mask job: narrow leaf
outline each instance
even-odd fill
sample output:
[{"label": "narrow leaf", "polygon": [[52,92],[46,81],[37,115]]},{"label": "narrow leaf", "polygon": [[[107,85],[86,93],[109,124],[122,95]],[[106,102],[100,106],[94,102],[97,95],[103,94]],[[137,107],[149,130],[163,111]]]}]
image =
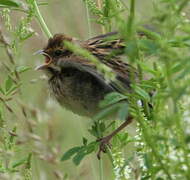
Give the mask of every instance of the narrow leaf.
[{"label": "narrow leaf", "polygon": [[5,83],[5,90],[8,91],[10,90],[13,85],[13,81],[8,75],[8,77]]},{"label": "narrow leaf", "polygon": [[21,73],[22,73],[32,68],[25,66],[18,66],[20,67],[16,67],[16,72]]},{"label": "narrow leaf", "polygon": [[0,5],[2,5],[12,7],[20,7],[21,5],[22,4],[15,0],[0,0]]},{"label": "narrow leaf", "polygon": [[6,95],[10,95],[10,94],[15,92],[15,90],[16,90],[22,85],[20,84],[16,84],[18,85],[13,85],[6,93]]},{"label": "narrow leaf", "polygon": [[138,86],[134,86],[133,84],[133,87],[135,91],[138,95],[142,97],[142,99],[147,100],[149,101],[150,99],[150,97],[148,93],[144,90]]},{"label": "narrow leaf", "polygon": [[97,147],[97,143],[98,144],[96,141],[94,142],[89,143],[86,149],[86,154],[89,154],[93,152],[93,150],[94,152]]},{"label": "narrow leaf", "polygon": [[105,108],[105,107],[110,105],[113,104],[117,103],[118,102],[127,98],[127,97],[119,93],[115,92],[111,93],[105,96],[104,100],[100,102],[99,106],[101,107],[99,108]]},{"label": "narrow leaf", "polygon": [[78,153],[74,156],[73,161],[73,162],[77,167],[79,165],[82,160],[86,155],[87,154],[83,151],[82,151]]},{"label": "narrow leaf", "polygon": [[121,120],[125,121],[128,115],[128,103],[126,102],[127,103],[122,103],[121,106],[121,108],[119,108],[118,113],[118,118]]},{"label": "narrow leaf", "polygon": [[84,136],[82,140],[83,140],[83,145],[86,146],[87,145],[87,141],[88,141]]},{"label": "narrow leaf", "polygon": [[70,159],[71,157],[72,156],[76,153],[81,150],[81,147],[77,146],[79,147],[74,147],[70,149],[66,152],[64,154],[61,159],[61,161],[64,161]]},{"label": "narrow leaf", "polygon": [[115,104],[106,108],[101,111],[94,117],[92,118],[96,121],[102,119],[109,115],[111,115],[111,113],[116,111],[116,109],[117,111],[120,106],[119,104]]},{"label": "narrow leaf", "polygon": [[26,162],[26,158],[19,160],[13,163],[12,168],[16,168],[16,167],[21,165],[25,163]]},{"label": "narrow leaf", "polygon": [[0,87],[0,92],[3,94],[5,94],[4,90]]}]

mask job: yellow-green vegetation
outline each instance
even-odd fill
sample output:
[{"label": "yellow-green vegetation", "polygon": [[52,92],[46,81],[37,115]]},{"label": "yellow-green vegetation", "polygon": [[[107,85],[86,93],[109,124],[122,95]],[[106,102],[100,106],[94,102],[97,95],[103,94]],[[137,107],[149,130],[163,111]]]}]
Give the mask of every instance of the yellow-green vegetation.
[{"label": "yellow-green vegetation", "polygon": [[[190,81],[190,27],[189,12],[190,6],[188,0],[145,0],[141,1],[129,0],[51,0],[44,1],[26,0],[0,0],[0,179],[5,180],[23,179],[28,180],[52,180],[56,179],[71,180],[108,180],[112,179],[119,180],[190,180],[190,110],[189,89]],[[120,93],[113,93],[106,96],[104,101],[99,104],[103,110],[90,120],[76,115],[60,107],[49,95],[45,76],[40,72],[34,70],[35,66],[42,61],[42,57],[33,55],[35,51],[42,49],[51,35],[60,32],[82,39],[87,39],[96,35],[117,30],[119,37],[123,39],[126,46],[123,60],[137,68],[141,80],[137,83],[132,83],[132,93],[126,92],[116,81],[113,74],[107,66],[103,65],[91,54],[87,51],[67,42],[64,44],[73,52],[85,57],[95,65],[108,81],[114,81]],[[130,113],[134,118],[134,122],[125,130],[116,135],[112,141],[112,148],[107,150],[107,154],[102,154],[101,161],[96,158],[98,147],[97,138],[104,136],[121,124]],[[103,119],[113,112],[117,112],[117,121]],[[143,32],[143,36],[136,36],[138,31]],[[119,103],[127,99],[127,103]],[[143,105],[137,103],[140,99]]]}]

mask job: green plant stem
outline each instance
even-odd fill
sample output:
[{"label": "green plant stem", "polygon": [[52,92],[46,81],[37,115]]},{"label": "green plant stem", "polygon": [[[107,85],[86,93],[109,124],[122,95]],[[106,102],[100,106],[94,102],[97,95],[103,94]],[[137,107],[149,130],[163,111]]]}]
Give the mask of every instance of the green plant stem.
[{"label": "green plant stem", "polygon": [[[113,158],[112,153],[109,147],[107,146],[106,154],[107,154],[109,159],[111,163],[113,168],[114,168],[114,164],[113,163],[114,159]],[[100,180],[103,180],[103,164],[102,157],[99,161],[99,165],[100,175]],[[101,133],[100,128],[98,124],[98,131],[99,137],[102,137],[102,131]]]},{"label": "green plant stem", "polygon": [[87,20],[88,28],[88,32],[89,38],[92,36],[91,27],[90,17],[89,10],[87,3],[85,4],[86,6],[86,10]]},{"label": "green plant stem", "polygon": [[[86,136],[84,128],[83,123],[82,124],[83,119],[80,118],[79,121],[80,129],[83,137],[87,137]],[[94,175],[96,179],[97,177],[96,171],[94,165],[94,161],[92,160],[90,160],[91,164],[90,162],[93,174],[93,177]],[[92,158],[92,157],[91,156],[91,158]]]},{"label": "green plant stem", "polygon": [[133,19],[134,19],[135,11],[135,0],[131,0],[130,11],[130,15],[132,18]]},{"label": "green plant stem", "polygon": [[47,26],[40,12],[36,1],[34,0],[34,5],[36,13],[36,17],[38,21],[39,22],[43,32],[44,32],[49,39],[50,37],[51,39],[52,35]]},{"label": "green plant stem", "polygon": [[[102,158],[100,158],[99,163],[99,170],[100,180],[103,180],[103,162]],[[101,131],[100,130],[99,123],[98,126],[98,136],[101,137],[102,135]]]},{"label": "green plant stem", "polygon": [[114,159],[113,158],[112,153],[109,147],[107,148],[107,152],[106,152],[108,156],[108,159],[109,157],[111,164],[112,162],[113,169],[114,167],[114,162],[113,164]]},{"label": "green plant stem", "polygon": [[130,38],[132,31],[133,33],[133,28],[135,13],[135,0],[131,0],[130,5],[130,13],[128,21],[127,32],[127,33]]},{"label": "green plant stem", "polygon": [[104,180],[103,171],[103,162],[102,157],[99,161],[99,168],[100,176],[100,180]]}]

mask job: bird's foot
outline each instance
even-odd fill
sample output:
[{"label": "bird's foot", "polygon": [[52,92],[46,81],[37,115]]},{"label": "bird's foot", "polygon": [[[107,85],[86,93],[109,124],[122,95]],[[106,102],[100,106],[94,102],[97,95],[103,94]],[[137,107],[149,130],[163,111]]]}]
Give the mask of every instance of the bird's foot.
[{"label": "bird's foot", "polygon": [[110,139],[111,141],[112,136],[107,136],[99,139],[97,139],[97,142],[101,143],[99,145],[99,150],[97,154],[97,158],[100,159],[101,157],[101,152],[106,153],[107,148],[111,148]]}]

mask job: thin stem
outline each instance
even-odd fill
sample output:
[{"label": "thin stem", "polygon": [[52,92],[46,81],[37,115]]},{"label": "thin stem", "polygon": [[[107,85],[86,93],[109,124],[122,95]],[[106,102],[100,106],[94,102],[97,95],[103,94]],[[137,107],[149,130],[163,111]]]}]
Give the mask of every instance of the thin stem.
[{"label": "thin stem", "polygon": [[104,180],[103,173],[103,162],[102,157],[99,161],[99,168],[100,176],[100,180]]},{"label": "thin stem", "polygon": [[37,19],[40,24],[43,31],[46,35],[48,38],[52,37],[52,35],[47,26],[40,12],[36,1],[34,0],[34,5],[36,13],[37,13],[36,16]]},{"label": "thin stem", "polygon": [[[103,180],[103,161],[101,157],[99,160],[99,168],[100,180]],[[98,136],[101,137],[102,133],[101,134],[99,123],[98,124]]]},{"label": "thin stem", "polygon": [[112,164],[113,168],[115,167],[113,161],[114,161],[111,150],[108,146],[106,153],[107,154],[109,159]]},{"label": "thin stem", "polygon": [[[87,137],[86,136],[84,128],[82,121],[83,119],[80,118],[79,123],[81,132],[83,137]],[[90,162],[91,166],[91,170],[92,168],[93,177],[94,175],[97,180],[97,174],[95,169],[93,160],[90,160],[91,164]],[[91,158],[92,158],[92,157],[91,156]]]},{"label": "thin stem", "polygon": [[134,19],[135,11],[135,0],[131,0],[130,13],[130,14]]},{"label": "thin stem", "polygon": [[128,21],[127,32],[128,30],[128,35],[130,38],[130,36],[133,31],[132,32],[133,28],[135,13],[135,0],[131,0],[130,5],[130,13]]},{"label": "thin stem", "polygon": [[86,4],[86,12],[87,18],[88,30],[88,34],[90,38],[92,36],[91,27],[90,16],[88,6],[86,2],[85,6]]}]

